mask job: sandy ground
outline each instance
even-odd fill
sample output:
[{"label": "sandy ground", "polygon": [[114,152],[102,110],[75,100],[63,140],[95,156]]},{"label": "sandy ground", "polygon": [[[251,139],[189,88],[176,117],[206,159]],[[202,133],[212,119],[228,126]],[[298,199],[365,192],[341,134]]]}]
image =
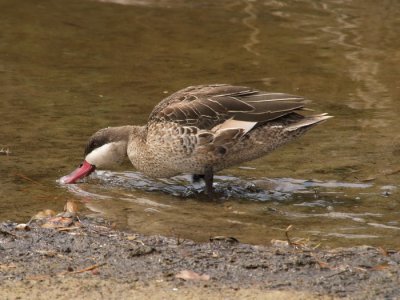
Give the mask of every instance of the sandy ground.
[{"label": "sandy ground", "polygon": [[304,292],[282,291],[268,291],[257,288],[234,289],[214,286],[175,284],[162,282],[152,281],[145,284],[131,283],[122,283],[111,280],[103,280],[96,278],[82,278],[66,277],[68,278],[50,279],[39,281],[13,282],[8,281],[2,284],[0,288],[0,293],[3,299],[94,299],[205,299],[263,299],[267,300],[294,299],[304,300],[309,299],[331,299],[334,297],[323,297]]},{"label": "sandy ground", "polygon": [[2,223],[0,229],[0,294],[2,299],[169,299],[327,299],[339,298],[360,299],[400,299],[400,252],[366,246],[325,250],[311,248],[303,244],[288,244],[285,240],[269,246],[258,246],[239,243],[233,239],[216,239],[206,243],[196,243],[192,241],[160,236],[148,236],[114,230],[107,224],[84,219],[79,222],[58,224],[45,222],[49,228],[43,228],[43,222],[30,224],[30,230],[17,230],[14,223]]}]

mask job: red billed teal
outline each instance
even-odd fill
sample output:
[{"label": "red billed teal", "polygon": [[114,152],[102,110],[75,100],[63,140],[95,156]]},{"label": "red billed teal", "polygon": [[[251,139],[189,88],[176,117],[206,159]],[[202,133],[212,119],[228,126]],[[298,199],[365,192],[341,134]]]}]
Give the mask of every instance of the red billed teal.
[{"label": "red billed teal", "polygon": [[170,177],[183,173],[191,173],[195,179],[204,178],[206,185],[206,194],[213,195],[213,176],[215,172],[262,156],[298,137],[314,126],[330,118],[328,114],[322,114],[307,116],[302,115],[298,112],[305,109],[305,99],[301,97],[282,93],[270,93],[246,87],[219,84],[188,87],[173,94],[163,100],[153,109],[145,126],[126,126],[105,128],[98,131],[90,137],[84,152],[85,158],[80,167],[60,180],[65,183],[74,183],[79,179],[88,175],[97,168],[110,168],[114,165],[119,164],[128,156],[135,169],[151,177],[160,178]]}]

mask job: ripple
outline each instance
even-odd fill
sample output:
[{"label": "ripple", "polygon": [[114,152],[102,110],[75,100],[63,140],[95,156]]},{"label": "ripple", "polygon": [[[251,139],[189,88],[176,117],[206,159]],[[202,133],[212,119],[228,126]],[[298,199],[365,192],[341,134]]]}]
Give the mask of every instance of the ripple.
[{"label": "ripple", "polygon": [[361,234],[351,234],[333,233],[330,233],[325,235],[325,236],[336,237],[348,239],[367,239],[374,238],[378,238],[380,237],[375,235]]},{"label": "ripple", "polygon": [[[297,179],[293,178],[265,178],[249,179],[226,175],[215,176],[215,184],[216,195],[221,201],[204,201],[204,184],[192,184],[190,175],[182,175],[166,179],[155,179],[149,178],[138,172],[122,172],[98,171],[78,184],[67,185],[60,183],[61,187],[65,187],[68,191],[83,199],[86,207],[92,211],[101,214],[123,226],[143,233],[176,234],[189,238],[203,240],[214,234],[233,236],[247,242],[268,243],[267,238],[282,238],[281,230],[291,224],[297,228],[300,235],[306,238],[312,234],[314,238],[335,241],[339,244],[347,244],[342,240],[363,243],[370,238],[378,243],[383,236],[392,235],[394,230],[400,229],[395,221],[399,215],[395,211],[391,210],[385,212],[379,204],[377,197],[384,199],[386,204],[392,207],[396,204],[390,201],[392,196],[384,198],[381,194],[382,188],[396,192],[396,187],[379,186],[370,182],[362,183]],[[266,233],[264,241],[260,236],[260,232]]]},{"label": "ripple", "polygon": [[[225,176],[215,176],[214,188],[218,197],[223,200],[232,198],[253,200],[260,201],[283,201],[292,198],[294,194],[313,196],[315,198],[325,194],[343,194],[342,190],[337,191],[333,190],[339,188],[358,189],[365,189],[373,186],[369,183],[351,183],[332,181],[327,181],[307,180],[288,178],[263,178],[255,180],[246,180],[232,176]],[[138,172],[123,172],[97,171],[84,182],[97,183],[98,187],[111,191],[115,188],[122,188],[131,191],[160,192],[183,198],[194,198],[203,196],[204,184],[192,184],[190,175],[181,175],[166,179],[155,179],[149,178]],[[84,197],[109,198],[110,196],[85,191],[86,185],[81,188],[77,185],[65,185],[69,190],[74,193]],[[318,206],[325,207],[333,204],[322,199],[317,199],[317,201],[311,202],[307,201],[295,205],[302,206]],[[141,201],[136,199],[120,197],[120,198],[131,201]],[[317,189],[323,188],[324,190],[316,192]]]}]

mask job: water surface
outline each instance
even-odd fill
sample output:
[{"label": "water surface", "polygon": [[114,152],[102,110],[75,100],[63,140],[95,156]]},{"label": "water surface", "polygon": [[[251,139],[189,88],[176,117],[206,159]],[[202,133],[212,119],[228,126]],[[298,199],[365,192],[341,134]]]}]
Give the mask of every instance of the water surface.
[{"label": "water surface", "polygon": [[[365,244],[400,247],[400,206],[399,201],[400,149],[398,116],[400,112],[400,51],[400,4],[395,1],[368,2],[362,1],[178,1],[115,1],[120,3],[70,0],[18,1],[0,0],[2,15],[0,22],[0,147],[11,151],[10,155],[0,155],[0,220],[12,219],[24,222],[38,211],[47,208],[61,210],[65,201],[72,198],[81,201],[87,213],[99,214],[115,221],[121,227],[148,233],[158,233],[202,240],[215,235],[234,236],[245,242],[267,243],[273,238],[284,238],[284,229],[291,224],[295,225],[293,235],[331,246]],[[127,165],[117,172],[100,172],[82,184],[71,186],[60,185],[56,180],[79,164],[87,137],[99,128],[127,124],[143,124],[152,108],[165,96],[186,86],[204,83],[232,83],[267,90],[303,95],[313,100],[311,107],[319,112],[328,112],[336,117],[314,129],[301,139],[264,158],[221,172],[216,187],[227,192],[219,203],[205,201],[184,177],[156,181],[145,178]]]}]

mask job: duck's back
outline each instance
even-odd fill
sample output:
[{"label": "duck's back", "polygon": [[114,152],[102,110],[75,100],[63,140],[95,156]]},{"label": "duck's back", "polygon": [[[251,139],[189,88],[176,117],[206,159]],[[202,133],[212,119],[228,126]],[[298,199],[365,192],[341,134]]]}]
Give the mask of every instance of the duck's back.
[{"label": "duck's back", "polygon": [[303,108],[305,99],[301,97],[282,93],[269,93],[241,86],[237,86],[218,84],[213,85],[204,85],[188,87],[175,93],[161,101],[154,109],[149,117],[149,123],[156,122],[172,122],[177,123],[183,126],[187,125],[209,130],[229,119],[248,122],[263,122],[275,119],[288,114],[292,112]]}]

